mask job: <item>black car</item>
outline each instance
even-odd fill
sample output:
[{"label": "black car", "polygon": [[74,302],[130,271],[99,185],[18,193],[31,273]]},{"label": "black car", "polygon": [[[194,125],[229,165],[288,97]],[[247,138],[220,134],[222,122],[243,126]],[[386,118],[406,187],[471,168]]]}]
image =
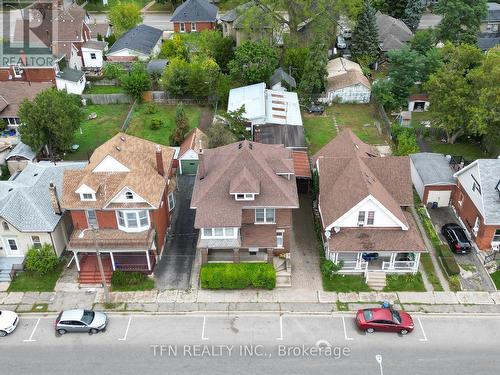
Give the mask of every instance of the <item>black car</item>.
[{"label": "black car", "polygon": [[446,239],[452,251],[456,253],[467,253],[471,251],[471,243],[467,237],[465,232],[461,226],[455,223],[449,223],[442,226],[441,233]]},{"label": "black car", "polygon": [[307,105],[306,109],[308,113],[323,114],[323,113],[325,109],[323,105],[316,104],[312,104],[308,106]]}]

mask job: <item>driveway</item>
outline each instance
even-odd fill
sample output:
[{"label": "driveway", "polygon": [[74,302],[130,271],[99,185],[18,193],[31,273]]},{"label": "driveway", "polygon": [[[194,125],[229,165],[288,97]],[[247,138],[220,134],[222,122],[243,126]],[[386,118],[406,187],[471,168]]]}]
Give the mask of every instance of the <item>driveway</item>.
[{"label": "driveway", "polygon": [[[494,291],[496,290],[486,272],[474,249],[470,254],[454,254],[455,258],[461,269],[460,280],[463,290],[486,291]],[[455,223],[459,224],[459,222],[451,208],[445,207],[446,208],[430,209],[428,210],[435,228],[436,228],[442,242],[447,243],[444,237],[441,235],[440,230],[443,225],[447,223]]]},{"label": "driveway", "polygon": [[175,205],[170,232],[167,239],[167,243],[162,258],[155,269],[156,287],[160,289],[189,289],[189,285],[193,260],[194,260],[196,251],[197,232],[194,228],[195,211],[190,209],[190,202],[195,179],[195,176],[178,175],[177,178],[177,188],[174,194],[175,198]]}]

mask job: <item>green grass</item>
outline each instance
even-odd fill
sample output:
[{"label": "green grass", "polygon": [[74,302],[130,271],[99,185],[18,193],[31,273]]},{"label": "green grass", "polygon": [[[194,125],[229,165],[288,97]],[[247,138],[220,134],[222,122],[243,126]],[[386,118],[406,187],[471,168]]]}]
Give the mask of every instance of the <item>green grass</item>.
[{"label": "green grass", "polygon": [[276,272],[273,266],[267,263],[211,263],[202,265],[200,273],[200,284],[203,289],[230,289],[228,290],[249,288],[266,289],[270,290],[275,288],[276,282]]},{"label": "green grass", "polygon": [[173,9],[174,10],[171,4],[170,3],[162,4],[155,2],[155,4],[148,8],[147,12],[152,11],[156,11],[169,12],[173,13]]},{"label": "green grass", "polygon": [[[101,12],[108,12],[110,8],[117,4],[120,1],[123,3],[134,3],[141,9],[151,1],[151,0],[109,0],[107,6],[103,6],[102,1],[103,0],[90,0],[85,7],[86,11]],[[82,4],[85,1],[81,1]]]},{"label": "green grass", "polygon": [[338,274],[328,277],[323,275],[323,288],[325,291],[346,292],[363,292],[371,290],[366,283],[363,275],[349,275]]},{"label": "green grass", "polygon": [[[108,105],[89,105],[83,108],[85,119],[82,123],[81,127],[82,133],[77,129],[73,143],[80,146],[76,152],[71,152],[66,155],[65,160],[86,160],[91,153],[99,146],[118,133],[128,112],[129,108],[129,104],[112,104]],[[88,121],[88,115],[93,112],[97,113],[97,118]]]},{"label": "green grass", "polygon": [[495,284],[497,290],[500,290],[500,270],[498,270],[491,274],[490,275],[492,279]]},{"label": "green grass", "polygon": [[31,310],[33,312],[47,312],[48,310],[48,304],[46,303],[36,303],[38,304],[34,304]]},{"label": "green grass", "polygon": [[17,274],[16,278],[11,282],[7,292],[52,292],[54,289],[56,283],[59,278],[64,266],[61,262],[56,269],[52,272],[46,275],[42,275],[33,272],[27,271]]},{"label": "green grass", "polygon": [[428,280],[432,284],[434,291],[442,291],[444,290],[440,282],[438,277],[437,277],[435,268],[432,262],[431,255],[427,253],[425,253],[421,255],[421,263],[423,267]]},{"label": "green grass", "polygon": [[374,123],[376,121],[381,123],[376,108],[368,104],[338,104],[334,103],[332,106],[327,108],[327,114],[331,115],[335,115],[339,128],[348,127],[364,142],[371,144],[387,144],[385,137],[379,133]]},{"label": "green grass", "polygon": [[[147,104],[141,104],[135,108],[127,133],[157,143],[165,145],[169,145],[169,140],[171,132],[175,129],[175,118],[176,106],[168,105],[158,105],[158,112],[154,114],[150,114],[146,113]],[[194,128],[198,126],[203,108],[198,106],[189,106],[185,105],[184,108],[189,121],[189,127]],[[163,122],[162,128],[153,131],[150,126],[151,119],[156,117],[161,118]]]},{"label": "green grass", "polygon": [[480,145],[473,143],[460,143],[450,144],[444,143],[437,141],[429,142],[433,152],[440,153],[447,155],[463,156],[466,160],[473,161],[480,158],[484,158],[488,156],[486,152],[481,149]]},{"label": "green grass", "polygon": [[108,94],[123,93],[126,91],[121,86],[107,85],[93,85],[90,87],[85,89],[84,94]]},{"label": "green grass", "polygon": [[247,2],[247,0],[220,0],[219,4],[216,5],[219,7],[219,11],[223,10],[225,11],[230,10],[242,4]]},{"label": "green grass", "polygon": [[409,291],[422,292],[426,291],[420,272],[414,275],[410,274],[399,275],[393,274],[387,276],[387,283],[384,291],[388,292],[401,291]]},{"label": "green grass", "polygon": [[303,123],[305,134],[309,147],[310,155],[314,155],[318,151],[332,139],[336,136],[336,131],[333,122],[332,118],[329,116],[322,116],[308,115],[303,113]]},{"label": "green grass", "polygon": [[413,126],[418,126],[423,121],[431,121],[431,116],[429,111],[426,111],[422,112],[412,112],[412,119],[411,121]]},{"label": "green grass", "polygon": [[113,291],[142,291],[151,290],[155,288],[155,283],[153,279],[141,273],[137,272],[127,272],[115,271],[112,276],[111,282],[111,286]]}]

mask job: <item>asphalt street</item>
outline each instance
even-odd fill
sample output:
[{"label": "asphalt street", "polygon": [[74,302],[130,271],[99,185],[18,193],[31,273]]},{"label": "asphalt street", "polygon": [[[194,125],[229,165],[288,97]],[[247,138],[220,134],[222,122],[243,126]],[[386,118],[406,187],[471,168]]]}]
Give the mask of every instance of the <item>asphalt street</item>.
[{"label": "asphalt street", "polygon": [[[157,28],[166,31],[173,31],[173,24],[170,22],[171,14],[167,13],[156,12],[152,13],[143,13],[143,24]],[[91,16],[98,22],[103,22],[107,20],[107,13],[91,13]]]},{"label": "asphalt street", "polygon": [[111,315],[107,332],[92,335],[76,333],[56,337],[53,326],[54,315],[39,318],[35,316],[23,316],[17,329],[12,335],[0,339],[1,373],[5,375],[16,374],[190,374],[194,373],[213,374],[243,374],[247,373],[274,374],[284,371],[288,374],[386,374],[495,374],[500,366],[498,351],[498,333],[500,329],[500,316],[458,316],[415,315],[415,331],[406,336],[389,333],[366,334],[357,330],[352,314],[322,315],[263,314],[216,315]]}]

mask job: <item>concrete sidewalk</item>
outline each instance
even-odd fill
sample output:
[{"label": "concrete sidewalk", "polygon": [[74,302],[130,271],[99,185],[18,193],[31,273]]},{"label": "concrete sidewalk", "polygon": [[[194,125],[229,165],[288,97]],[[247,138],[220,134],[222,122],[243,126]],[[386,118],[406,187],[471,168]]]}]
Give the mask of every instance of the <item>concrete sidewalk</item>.
[{"label": "concrete sidewalk", "polygon": [[160,291],[156,290],[140,292],[111,292],[111,304],[105,304],[102,290],[90,289],[86,291],[72,292],[31,292],[27,293],[15,292],[0,292],[0,309],[7,309],[22,312],[54,312],[71,308],[93,308],[116,311],[131,312],[143,311],[148,312],[170,312],[174,313],[208,311],[268,311],[291,312],[313,312],[352,311],[364,307],[379,306],[381,301],[392,300],[395,306],[410,311],[429,312],[500,313],[500,292],[407,292],[391,293],[377,292],[343,293],[303,290],[280,289],[269,291],[250,291],[166,290]]}]

